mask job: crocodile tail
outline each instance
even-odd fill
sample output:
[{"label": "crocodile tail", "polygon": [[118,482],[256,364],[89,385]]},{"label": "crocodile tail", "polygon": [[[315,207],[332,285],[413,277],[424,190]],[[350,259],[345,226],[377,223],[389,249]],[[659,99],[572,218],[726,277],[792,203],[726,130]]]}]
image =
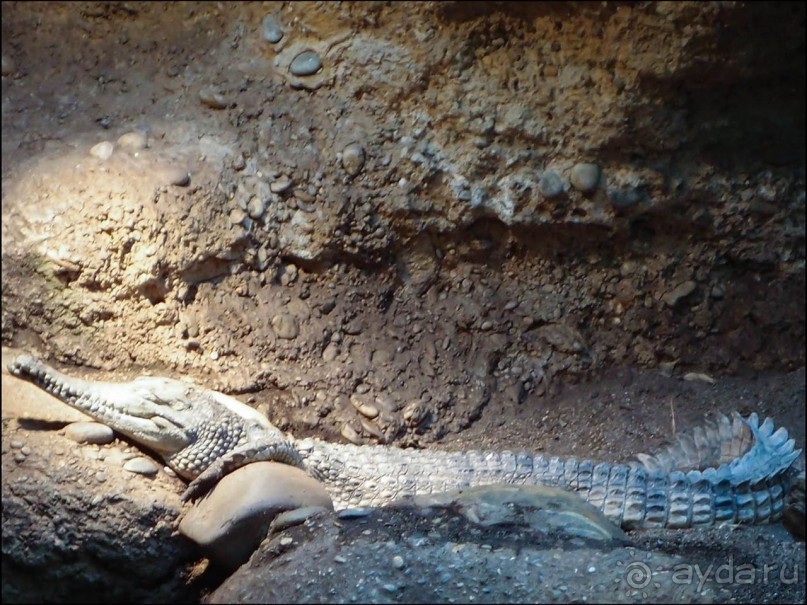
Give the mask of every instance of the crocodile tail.
[{"label": "crocodile tail", "polygon": [[717,422],[680,436],[676,442],[654,454],[641,454],[637,456],[642,466],[649,472],[670,473],[676,471],[707,471],[721,480],[728,480],[735,486],[747,483],[754,484],[789,470],[801,454],[801,450],[795,449],[795,441],[789,437],[787,430],[781,427],[776,430],[770,417],[760,424],[758,414],[754,413],[744,419],[735,412],[732,421],[721,415]]},{"label": "crocodile tail", "polygon": [[[795,449],[795,443],[784,428],[775,429],[771,418],[761,423],[755,413],[745,419],[736,414],[731,422],[725,417],[719,418],[718,422],[688,436],[679,438],[678,442],[655,454],[638,456],[641,462],[630,465],[647,472],[648,477],[667,477],[656,490],[666,492],[669,509],[658,507],[656,517],[647,517],[642,522],[647,526],[684,527],[718,522],[761,523],[778,521],[785,509],[788,494],[796,481],[801,450]],[[703,440],[709,438],[714,442],[703,447]],[[738,454],[728,462],[724,461],[728,456]],[[675,466],[689,467],[689,471]]]},{"label": "crocodile tail", "polygon": [[753,434],[747,423],[735,412],[732,419],[720,413],[715,421],[707,420],[704,426],[697,427],[692,431],[678,435],[675,440],[652,454],[639,454],[635,456],[647,470],[669,473],[675,470],[687,471],[692,470],[702,470],[727,464],[746,453],[753,445]]},{"label": "crocodile tail", "polygon": [[773,422],[769,417],[761,425],[755,412],[745,420],[735,411],[730,419],[727,415],[720,414],[715,421],[707,421],[705,425],[678,436],[675,441],[658,451],[651,454],[639,454],[635,456],[646,470],[668,473],[675,471],[704,470],[708,468],[719,468],[724,465],[730,465],[737,460],[744,459],[747,454],[753,454],[750,461],[755,465],[765,461],[767,456],[772,457],[770,468],[777,468],[781,461],[794,451],[794,441],[788,439],[788,432],[782,427],[774,432]]},{"label": "crocodile tail", "polygon": [[760,425],[757,414],[751,414],[745,421],[753,433],[754,439],[754,444],[748,451],[728,464],[733,479],[738,483],[747,481],[753,484],[779,473],[790,470],[801,454],[801,450],[795,448],[795,440],[790,438],[786,430],[782,426],[775,430],[773,422],[769,417]]}]

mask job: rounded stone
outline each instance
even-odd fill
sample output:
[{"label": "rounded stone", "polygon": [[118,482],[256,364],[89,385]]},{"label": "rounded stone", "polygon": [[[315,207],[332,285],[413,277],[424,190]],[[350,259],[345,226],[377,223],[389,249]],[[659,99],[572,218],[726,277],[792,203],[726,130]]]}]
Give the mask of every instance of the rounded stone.
[{"label": "rounded stone", "polygon": [[236,225],[241,224],[247,217],[246,213],[240,208],[235,208],[230,212],[229,219],[232,225]]},{"label": "rounded stone", "polygon": [[693,293],[697,289],[697,285],[693,280],[688,280],[681,283],[676,287],[663,295],[662,299],[668,306],[673,307],[677,305],[681,301]]},{"label": "rounded stone", "polygon": [[69,424],[65,431],[65,436],[70,439],[79,443],[85,443],[101,445],[111,443],[114,439],[114,432],[110,427],[96,422],[78,422]]},{"label": "rounded stone", "polygon": [[346,172],[351,176],[356,176],[363,168],[366,158],[363,147],[358,143],[351,143],[345,147],[342,153],[342,165]]},{"label": "rounded stone", "polygon": [[299,334],[299,328],[296,320],[292,315],[285,313],[280,313],[273,318],[271,323],[273,331],[279,338],[288,339],[293,339]]},{"label": "rounded stone", "polygon": [[540,180],[540,190],[543,196],[549,198],[554,198],[560,196],[564,191],[564,183],[560,176],[554,172],[548,171],[543,174]]},{"label": "rounded stone", "polygon": [[349,423],[345,423],[341,429],[340,434],[347,440],[355,445],[362,445],[364,442],[361,436]]},{"label": "rounded stone", "polygon": [[254,219],[258,219],[261,218],[265,210],[265,205],[262,199],[257,196],[253,196],[249,201],[247,205],[247,211],[250,217]]},{"label": "rounded stone", "polygon": [[271,14],[264,17],[262,24],[262,37],[268,42],[273,44],[278,42],[282,39],[284,32],[275,18]]},{"label": "rounded stone", "polygon": [[350,397],[351,404],[355,407],[358,412],[367,418],[374,419],[379,415],[379,410],[373,405],[369,403],[363,402],[360,398],[354,395]]},{"label": "rounded stone", "polygon": [[588,163],[578,163],[572,169],[570,179],[572,186],[576,189],[583,192],[590,192],[596,189],[600,179],[600,169],[596,164]]},{"label": "rounded stone", "polygon": [[282,193],[288,190],[292,185],[292,180],[286,175],[282,175],[270,184],[270,191],[273,193]]},{"label": "rounded stone", "polygon": [[125,471],[148,476],[155,475],[159,469],[157,465],[150,459],[143,457],[138,457],[128,460],[123,467]]},{"label": "rounded stone", "polygon": [[119,147],[128,151],[137,151],[145,149],[147,146],[147,137],[145,133],[141,131],[131,131],[120,136],[117,142]]},{"label": "rounded stone", "polygon": [[90,150],[90,155],[102,160],[107,160],[112,154],[114,150],[114,146],[111,142],[107,141],[103,141],[93,146]]},{"label": "rounded stone", "polygon": [[358,412],[364,416],[370,419],[376,418],[379,414],[378,409],[374,406],[370,404],[364,404],[357,408]]},{"label": "rounded stone", "polygon": [[188,512],[179,524],[179,532],[203,547],[218,561],[229,567],[237,567],[247,560],[266,534],[274,518],[283,512],[305,507],[318,507],[333,511],[333,503],[324,486],[302,470],[287,464],[272,462],[255,462],[239,468],[225,476],[211,492]]},{"label": "rounded stone", "polygon": [[317,53],[311,50],[306,50],[297,55],[292,61],[289,68],[291,73],[296,76],[306,76],[315,74],[321,69],[322,65],[321,61]]},{"label": "rounded stone", "polygon": [[323,361],[330,362],[336,359],[339,354],[339,350],[338,346],[333,343],[329,343],[323,351],[322,356]]},{"label": "rounded stone", "polygon": [[164,184],[184,187],[190,184],[190,176],[187,170],[181,167],[174,165],[168,165],[161,170],[161,180]]},{"label": "rounded stone", "polygon": [[352,507],[350,508],[343,509],[337,513],[337,518],[344,520],[348,520],[361,518],[365,518],[372,515],[376,510],[371,507]]}]

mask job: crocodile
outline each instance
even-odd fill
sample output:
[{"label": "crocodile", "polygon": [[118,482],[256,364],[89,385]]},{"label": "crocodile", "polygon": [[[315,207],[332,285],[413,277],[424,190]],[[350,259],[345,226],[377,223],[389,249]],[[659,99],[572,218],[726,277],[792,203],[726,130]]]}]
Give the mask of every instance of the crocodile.
[{"label": "crocodile", "polygon": [[731,418],[721,415],[654,454],[642,454],[622,464],[510,451],[471,451],[457,452],[405,449],[390,446],[341,444],[310,438],[296,439],[274,426],[264,415],[236,398],[175,379],[146,376],[127,382],[100,382],[67,376],[33,356],[24,353],[7,366],[11,374],[33,383],[52,395],[162,457],[168,467],[190,483],[181,498],[186,501],[201,497],[223,476],[253,461],[269,460],[297,466],[325,484],[337,510],[352,507],[380,506],[412,496],[498,483],[560,487],[577,493],[623,529],[703,527],[723,523],[769,523],[781,520],[791,487],[804,477],[800,452],[784,428],[776,429],[770,417],[761,423],[756,413],[744,418],[735,412]]}]

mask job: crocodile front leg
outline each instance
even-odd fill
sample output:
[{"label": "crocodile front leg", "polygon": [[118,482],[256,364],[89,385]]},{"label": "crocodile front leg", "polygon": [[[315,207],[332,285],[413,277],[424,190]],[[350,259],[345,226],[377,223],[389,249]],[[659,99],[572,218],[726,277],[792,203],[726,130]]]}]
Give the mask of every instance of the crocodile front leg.
[{"label": "crocodile front leg", "polygon": [[[223,477],[237,469],[253,462],[272,461],[288,464],[306,470],[303,459],[289,441],[278,441],[263,444],[257,443],[247,443],[219,457],[191,482],[181,496],[182,502],[197,499],[213,488]],[[315,478],[319,478],[315,470],[311,473]]]}]

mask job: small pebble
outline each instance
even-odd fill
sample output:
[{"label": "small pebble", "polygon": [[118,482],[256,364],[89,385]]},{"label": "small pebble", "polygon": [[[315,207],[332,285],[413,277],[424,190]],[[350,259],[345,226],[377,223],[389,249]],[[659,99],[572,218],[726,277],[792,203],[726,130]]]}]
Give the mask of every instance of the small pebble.
[{"label": "small pebble", "polygon": [[329,343],[323,351],[322,356],[323,361],[330,362],[336,359],[339,353],[339,348],[333,343]]},{"label": "small pebble", "polygon": [[315,193],[317,192],[315,188],[312,189],[313,193],[301,188],[296,188],[294,191],[294,196],[300,201],[310,204],[316,201]]},{"label": "small pebble", "polygon": [[405,564],[403,558],[399,555],[397,555],[393,557],[392,562],[393,567],[397,569],[401,569],[403,568]]},{"label": "small pebble", "polygon": [[694,281],[689,280],[682,283],[672,290],[666,293],[663,297],[664,302],[671,307],[675,306],[678,302],[693,293],[697,287]]},{"label": "small pebble", "polygon": [[288,263],[283,269],[283,272],[281,276],[281,282],[283,282],[283,278],[286,278],[286,282],[284,285],[292,284],[296,279],[298,274],[297,266],[292,263]]},{"label": "small pebble", "polygon": [[104,141],[95,145],[91,148],[89,153],[93,156],[102,160],[107,160],[112,154],[114,150],[114,145],[110,142]]},{"label": "small pebble", "polygon": [[596,164],[586,163],[579,163],[572,168],[570,179],[572,186],[583,192],[590,192],[596,189],[600,179],[600,169]]},{"label": "small pebble", "polygon": [[345,147],[342,153],[342,165],[346,172],[351,176],[356,176],[362,169],[366,159],[363,147],[357,143],[351,143]]},{"label": "small pebble", "polygon": [[262,199],[257,196],[253,196],[249,201],[247,205],[247,211],[250,217],[254,219],[258,219],[261,218],[265,210],[265,205]]},{"label": "small pebble", "polygon": [[229,217],[231,224],[236,225],[241,224],[247,217],[245,212],[239,208],[234,208],[230,213]]},{"label": "small pebble", "polygon": [[270,184],[270,191],[274,193],[283,193],[291,187],[292,183],[291,179],[287,175],[282,175]]},{"label": "small pebble", "polygon": [[337,514],[337,518],[347,520],[352,519],[363,518],[371,515],[375,510],[371,507],[354,507],[341,510]]},{"label": "small pebble", "polygon": [[379,410],[374,406],[370,404],[362,404],[357,407],[357,411],[361,414],[367,418],[372,419],[376,418],[379,414]]},{"label": "small pebble", "polygon": [[106,481],[106,474],[102,471],[100,471],[95,474],[95,479],[100,483],[102,483]]},{"label": "small pebble", "polygon": [[[383,432],[379,427],[365,418],[360,418],[360,422],[363,429],[366,433],[378,439],[380,443],[386,443],[387,439],[385,434]],[[371,409],[375,409],[374,407]]]},{"label": "small pebble", "polygon": [[229,104],[224,96],[220,93],[211,88],[204,88],[199,93],[200,102],[207,106],[214,109],[222,109],[227,108]]},{"label": "small pebble", "polygon": [[161,170],[161,180],[165,185],[181,186],[183,187],[189,185],[190,181],[190,175],[187,170],[178,166],[170,165]]},{"label": "small pebble", "polygon": [[683,379],[684,381],[693,382],[704,382],[708,384],[716,384],[716,381],[710,376],[706,374],[702,373],[692,372],[684,374]]},{"label": "small pebble", "polygon": [[159,470],[156,464],[150,459],[143,457],[137,457],[129,460],[123,465],[124,470],[134,473],[148,476],[155,475]]},{"label": "small pebble", "polygon": [[564,185],[560,176],[555,173],[550,171],[543,174],[540,180],[540,189],[543,196],[549,198],[554,198],[560,196],[564,191]]},{"label": "small pebble", "polygon": [[147,138],[145,133],[141,131],[131,131],[120,136],[117,142],[119,147],[128,151],[137,151],[145,149],[147,146]]},{"label": "small pebble", "polygon": [[357,431],[349,424],[345,423],[341,429],[340,434],[347,440],[355,445],[362,445],[363,441],[361,437]]},{"label": "small pebble", "polygon": [[272,328],[277,336],[284,339],[293,339],[299,334],[299,328],[296,320],[292,315],[285,313],[281,313],[274,316],[271,323]]},{"label": "small pebble", "polygon": [[358,318],[351,321],[344,325],[343,329],[346,334],[353,335],[357,335],[361,333],[363,329],[362,319]]},{"label": "small pebble", "polygon": [[287,536],[282,536],[279,542],[280,542],[281,546],[287,546],[293,543],[293,539],[291,537]]},{"label": "small pebble", "polygon": [[311,50],[306,50],[297,55],[292,61],[290,67],[290,72],[296,76],[304,76],[313,75],[321,69],[322,65],[321,61],[317,53]]},{"label": "small pebble", "polygon": [[313,204],[307,203],[301,200],[295,196],[296,204],[298,209],[304,212],[310,213],[314,213],[316,210],[316,206]]},{"label": "small pebble", "polygon": [[278,42],[283,38],[284,33],[280,26],[273,16],[267,15],[262,22],[262,35],[265,40],[273,44]]},{"label": "small pebble", "polygon": [[114,439],[114,432],[110,427],[96,422],[76,422],[66,426],[65,435],[67,438],[79,443],[86,443],[99,445],[111,443]]}]

